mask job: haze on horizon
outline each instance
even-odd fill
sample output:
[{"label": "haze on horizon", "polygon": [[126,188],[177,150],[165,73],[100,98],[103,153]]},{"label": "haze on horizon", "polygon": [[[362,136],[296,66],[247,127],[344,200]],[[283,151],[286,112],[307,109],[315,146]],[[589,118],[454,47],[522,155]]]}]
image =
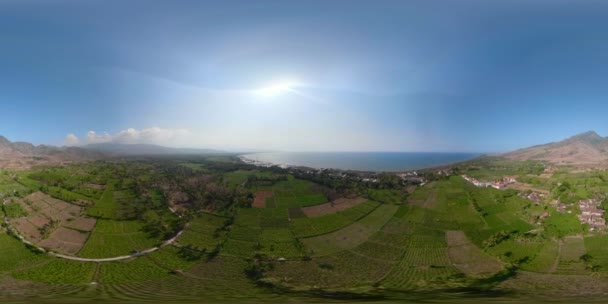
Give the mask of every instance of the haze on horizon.
[{"label": "haze on horizon", "polygon": [[606,72],[608,68],[607,1],[459,1],[448,4],[444,1],[259,1],[133,1],[123,2],[89,1],[0,1],[0,101],[2,117],[0,133],[10,139],[40,144],[71,145],[108,142],[157,144],[176,147],[311,151],[447,151],[498,152],[557,140],[588,130],[608,135]]}]

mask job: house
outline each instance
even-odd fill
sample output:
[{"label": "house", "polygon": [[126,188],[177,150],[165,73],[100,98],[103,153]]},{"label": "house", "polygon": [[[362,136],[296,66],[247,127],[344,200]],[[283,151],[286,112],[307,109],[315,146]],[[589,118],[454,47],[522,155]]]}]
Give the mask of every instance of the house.
[{"label": "house", "polygon": [[603,216],[605,211],[599,208],[601,202],[596,199],[589,199],[585,200],[580,200],[578,203],[581,213],[578,217],[582,224],[588,224],[590,227],[590,231],[602,230],[606,229],[606,224],[605,220]]}]

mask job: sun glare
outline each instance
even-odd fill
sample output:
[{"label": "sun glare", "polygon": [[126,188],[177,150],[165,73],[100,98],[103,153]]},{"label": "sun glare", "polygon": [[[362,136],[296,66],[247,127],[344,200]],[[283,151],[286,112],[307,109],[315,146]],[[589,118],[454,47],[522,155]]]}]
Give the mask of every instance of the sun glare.
[{"label": "sun glare", "polygon": [[295,84],[291,82],[282,82],[280,83],[276,83],[267,87],[261,88],[255,91],[256,94],[265,97],[272,97],[280,95],[289,92],[293,91],[293,86],[294,88]]}]

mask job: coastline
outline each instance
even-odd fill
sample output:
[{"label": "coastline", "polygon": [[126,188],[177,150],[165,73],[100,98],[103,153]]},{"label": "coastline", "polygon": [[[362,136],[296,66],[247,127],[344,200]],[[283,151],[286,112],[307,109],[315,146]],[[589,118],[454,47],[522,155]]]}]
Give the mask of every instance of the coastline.
[{"label": "coastline", "polygon": [[[426,170],[445,167],[477,158],[485,154],[479,153],[465,153],[455,152],[451,153],[437,152],[258,152],[238,154],[237,156],[243,163],[261,167],[269,167],[276,166],[284,169],[293,168],[304,168],[314,170],[324,170],[326,169],[349,172],[374,173],[393,173],[410,172],[418,170]],[[291,161],[285,160],[291,157],[282,157],[285,161],[269,161],[267,156],[261,160],[257,157],[253,158],[253,156],[264,156],[264,154],[275,154],[284,156],[288,155],[297,156],[295,162],[292,156]],[[347,158],[350,156],[358,156],[351,160],[340,163],[341,158]],[[321,156],[331,156],[333,160],[326,157],[321,160],[317,159]],[[395,159],[395,156],[400,156],[401,158]],[[366,154],[370,156],[359,157]]]}]

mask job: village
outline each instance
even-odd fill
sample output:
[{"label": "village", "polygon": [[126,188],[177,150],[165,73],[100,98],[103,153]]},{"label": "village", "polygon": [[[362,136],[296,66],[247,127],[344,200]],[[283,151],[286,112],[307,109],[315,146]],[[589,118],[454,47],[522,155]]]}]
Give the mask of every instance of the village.
[{"label": "village", "polygon": [[589,225],[589,231],[606,230],[606,224],[605,220],[603,216],[605,211],[599,208],[601,201],[596,199],[589,199],[585,200],[579,200],[579,206],[581,213],[578,217],[582,224],[586,224]]},{"label": "village", "polygon": [[470,182],[474,185],[478,187],[491,187],[497,189],[504,189],[510,184],[517,182],[516,178],[511,176],[506,176],[502,178],[504,179],[499,180],[491,181],[493,182],[480,181],[474,178],[470,177],[466,175],[461,175],[461,177]]},{"label": "village", "polygon": [[[582,225],[588,225],[590,231],[604,231],[607,227],[604,217],[605,210],[600,209],[601,201],[597,199],[585,199],[577,201],[580,212],[577,216]],[[477,187],[491,187],[497,189],[505,189],[509,185],[517,182],[516,178],[511,176],[506,176],[499,180],[489,182],[485,181],[481,181],[463,174],[461,178],[463,178]],[[520,197],[525,198],[539,205],[546,196],[545,194],[532,191],[533,192],[523,192],[519,194]],[[572,210],[568,210],[568,205],[557,200],[551,200],[550,205],[556,208],[558,213],[572,213]],[[550,213],[544,212],[540,217],[541,219],[550,216]]]}]

